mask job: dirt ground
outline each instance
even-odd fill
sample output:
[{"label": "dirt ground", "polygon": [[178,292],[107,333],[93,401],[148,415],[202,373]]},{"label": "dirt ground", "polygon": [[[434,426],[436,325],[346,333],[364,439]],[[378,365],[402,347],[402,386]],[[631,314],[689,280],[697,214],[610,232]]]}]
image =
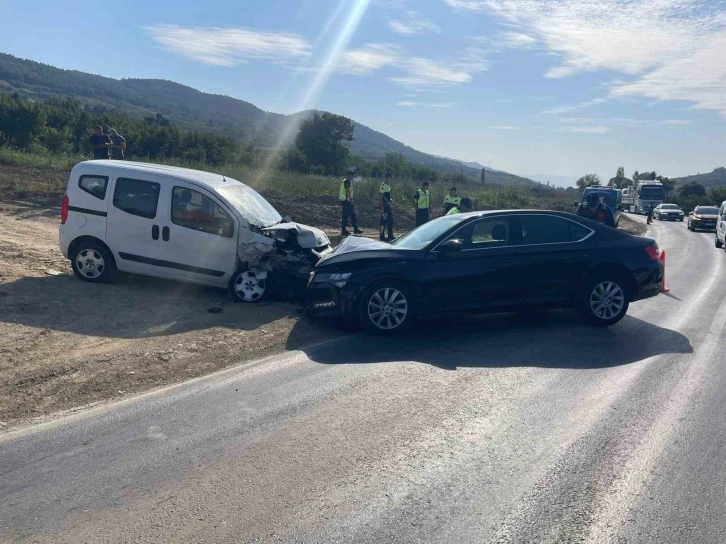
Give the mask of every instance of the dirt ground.
[{"label": "dirt ground", "polygon": [[[121,275],[116,285],[87,284],[76,279],[58,247],[58,209],[18,202],[0,204],[0,432],[24,420],[91,403],[120,397],[205,374],[244,361],[326,340],[344,333],[332,326],[300,318],[299,306],[291,303],[273,302],[250,306],[229,301],[224,291],[151,278]],[[221,313],[209,313],[211,308],[221,308]]]}]

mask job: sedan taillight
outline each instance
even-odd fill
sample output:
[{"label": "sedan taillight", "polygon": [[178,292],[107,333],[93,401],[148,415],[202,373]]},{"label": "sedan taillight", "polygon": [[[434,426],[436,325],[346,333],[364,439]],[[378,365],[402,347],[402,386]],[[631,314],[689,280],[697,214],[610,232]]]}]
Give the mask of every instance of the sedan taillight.
[{"label": "sedan taillight", "polygon": [[660,251],[658,245],[653,245],[655,246],[649,246],[645,247],[645,250],[651,260],[658,260],[660,257]]}]

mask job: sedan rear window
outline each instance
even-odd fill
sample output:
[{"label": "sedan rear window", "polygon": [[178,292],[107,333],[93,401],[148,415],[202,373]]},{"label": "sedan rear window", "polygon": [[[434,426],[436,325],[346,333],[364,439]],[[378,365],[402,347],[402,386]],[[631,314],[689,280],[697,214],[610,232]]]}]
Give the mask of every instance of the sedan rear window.
[{"label": "sedan rear window", "polygon": [[584,239],[593,231],[577,223],[561,217],[546,215],[522,215],[517,217],[521,225],[522,237],[521,245],[532,245],[576,242]]}]

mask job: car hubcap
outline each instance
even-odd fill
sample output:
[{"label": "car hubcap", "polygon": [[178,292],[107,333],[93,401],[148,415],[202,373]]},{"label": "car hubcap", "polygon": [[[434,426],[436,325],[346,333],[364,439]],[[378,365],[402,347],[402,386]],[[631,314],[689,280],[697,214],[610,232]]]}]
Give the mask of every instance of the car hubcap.
[{"label": "car hubcap", "polygon": [[613,282],[608,281],[598,284],[593,290],[590,297],[590,305],[593,313],[600,319],[608,320],[617,316],[623,309],[625,302],[625,297],[623,291],[619,285]]},{"label": "car hubcap", "polygon": [[383,288],[374,293],[369,300],[367,309],[370,320],[377,327],[383,330],[392,330],[400,326],[404,321],[408,312],[408,304],[404,295],[398,290],[394,288]]},{"label": "car hubcap", "polygon": [[76,265],[79,273],[86,277],[93,279],[97,278],[102,275],[102,274],[105,269],[105,262],[101,254],[92,249],[87,249],[79,252],[76,258]]},{"label": "car hubcap", "polygon": [[264,295],[265,289],[265,280],[257,278],[256,273],[247,271],[239,274],[235,280],[234,289],[237,297],[246,302],[252,302],[258,300]]}]

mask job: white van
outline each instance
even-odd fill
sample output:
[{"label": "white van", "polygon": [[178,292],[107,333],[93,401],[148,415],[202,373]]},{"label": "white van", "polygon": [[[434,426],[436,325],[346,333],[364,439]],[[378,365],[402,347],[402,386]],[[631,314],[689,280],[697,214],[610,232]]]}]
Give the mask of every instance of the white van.
[{"label": "white van", "polygon": [[244,184],[219,174],[168,166],[120,161],[99,160],[79,163],[72,170],[61,208],[60,245],[63,255],[70,259],[74,272],[79,279],[90,282],[113,282],[117,271],[127,272],[227,288],[235,298],[245,302],[258,302],[269,296],[272,286],[267,274],[288,273],[304,277],[322,255],[330,251],[330,241],[322,231],[287,221],[259,194]]},{"label": "white van", "polygon": [[720,204],[716,225],[715,242],[715,248],[722,248],[726,249],[726,200]]}]

